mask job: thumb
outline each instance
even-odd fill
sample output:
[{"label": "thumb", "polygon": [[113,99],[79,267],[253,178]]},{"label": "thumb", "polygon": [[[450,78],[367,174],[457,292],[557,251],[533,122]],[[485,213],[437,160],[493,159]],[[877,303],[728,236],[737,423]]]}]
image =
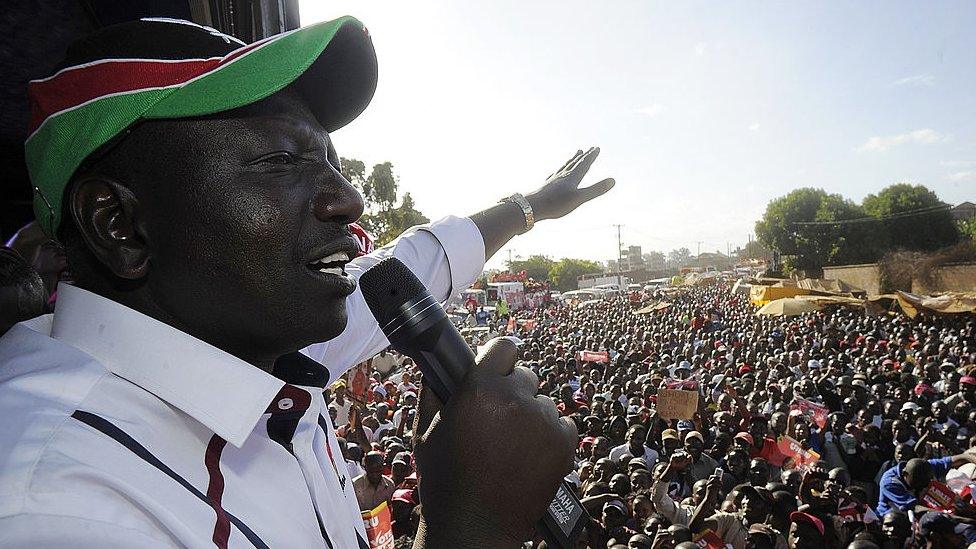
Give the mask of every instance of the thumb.
[{"label": "thumb", "polygon": [[583,199],[584,203],[604,194],[614,187],[616,181],[612,178],[607,178],[587,187],[579,189],[579,192]]}]

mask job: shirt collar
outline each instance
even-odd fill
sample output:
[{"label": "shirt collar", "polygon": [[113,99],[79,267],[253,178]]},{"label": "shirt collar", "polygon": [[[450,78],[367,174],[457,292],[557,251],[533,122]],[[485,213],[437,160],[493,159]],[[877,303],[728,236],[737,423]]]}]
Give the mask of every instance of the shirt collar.
[{"label": "shirt collar", "polygon": [[144,389],[194,418],[225,440],[239,448],[286,382],[234,356],[173,327],[106,298],[74,286],[61,284],[51,332],[52,337],[75,347],[96,359],[111,372]]}]

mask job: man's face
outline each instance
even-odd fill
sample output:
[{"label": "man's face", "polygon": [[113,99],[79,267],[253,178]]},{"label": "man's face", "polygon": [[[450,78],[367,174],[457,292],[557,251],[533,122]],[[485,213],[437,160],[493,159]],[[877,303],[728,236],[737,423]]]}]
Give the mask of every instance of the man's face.
[{"label": "man's face", "polygon": [[[338,172],[338,159],[329,137],[297,95],[286,90],[258,103],[211,117],[153,122],[150,131],[135,130],[120,146],[130,155],[135,155],[127,182],[141,205],[137,222],[148,249],[150,265],[144,288],[164,321],[248,360],[265,360],[338,335],[346,325],[345,298],[355,290],[355,282],[342,271],[346,254],[354,258],[358,246],[346,227],[363,213],[363,198]],[[312,264],[331,255],[327,266]]]},{"label": "man's face", "polygon": [[384,466],[382,460],[378,459],[374,460],[367,460],[364,467],[368,481],[372,484],[375,485],[379,483],[382,477]]},{"label": "man's face", "polygon": [[906,517],[900,517],[893,514],[889,514],[884,517],[882,525],[882,533],[888,538],[897,540],[907,538],[910,533],[910,524]]},{"label": "man's face", "polygon": [[769,511],[769,504],[761,498],[757,498],[750,495],[745,495],[742,500],[741,504],[746,520],[751,524],[761,523],[765,521]]},{"label": "man's face", "polygon": [[[628,442],[632,448],[636,447],[639,448],[643,446],[643,442],[645,438],[646,434],[645,430],[641,427],[635,427],[637,426],[631,428],[628,432],[628,436],[627,438]],[[643,457],[643,455],[638,455],[637,457]]]},{"label": "man's face", "polygon": [[685,449],[692,457],[696,462],[702,454],[704,449],[703,443],[696,437],[686,439],[685,444]]}]

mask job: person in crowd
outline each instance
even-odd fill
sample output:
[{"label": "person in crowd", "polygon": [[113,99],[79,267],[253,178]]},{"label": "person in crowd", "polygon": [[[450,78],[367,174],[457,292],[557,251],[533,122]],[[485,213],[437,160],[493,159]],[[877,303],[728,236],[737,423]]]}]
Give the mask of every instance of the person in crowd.
[{"label": "person in crowd", "polygon": [[353,485],[360,510],[367,511],[374,509],[384,502],[389,502],[395,490],[396,486],[392,479],[384,474],[384,453],[377,451],[369,451],[363,459],[364,474],[353,479]]}]

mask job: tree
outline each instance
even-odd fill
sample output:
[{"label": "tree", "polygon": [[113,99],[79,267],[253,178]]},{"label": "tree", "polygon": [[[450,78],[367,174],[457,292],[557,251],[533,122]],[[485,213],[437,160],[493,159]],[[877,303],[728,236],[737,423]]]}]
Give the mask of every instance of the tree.
[{"label": "tree", "polygon": [[863,207],[867,214],[879,218],[890,247],[915,251],[933,251],[955,244],[959,239],[959,232],[947,205],[939,199],[935,193],[924,186],[901,183],[886,187],[878,193],[868,195],[863,201]]},{"label": "tree", "polygon": [[760,240],[751,240],[743,247],[736,251],[737,257],[740,259],[763,259],[767,257],[770,252],[769,248],[763,244]]},{"label": "tree", "polygon": [[382,246],[388,243],[412,226],[429,222],[428,218],[417,209],[410,193],[404,193],[399,206],[396,206],[399,181],[393,170],[392,163],[388,162],[374,165],[369,175],[366,176],[364,162],[354,159],[341,158],[340,162],[342,175],[362,193],[365,204],[365,211],[358,223],[373,236],[376,246]]},{"label": "tree", "polygon": [[643,259],[648,269],[655,270],[663,269],[665,267],[666,257],[662,252],[656,251],[651,251],[643,254]]},{"label": "tree", "polygon": [[[756,235],[762,243],[786,256],[787,266],[793,269],[820,270],[824,265],[871,262],[878,258],[882,249],[879,245],[880,232],[877,222],[869,220],[863,208],[837,194],[828,194],[823,189],[800,188],[770,202],[762,219],[756,222]],[[844,223],[847,219],[857,221]]]},{"label": "tree", "polygon": [[562,292],[578,289],[578,277],[587,274],[602,272],[601,266],[594,261],[564,258],[552,265],[549,272],[549,278],[558,290]]},{"label": "tree", "polygon": [[668,255],[669,262],[671,263],[672,267],[679,267],[688,265],[691,261],[690,249],[683,247],[671,251]]},{"label": "tree", "polygon": [[549,277],[550,270],[555,263],[550,257],[543,255],[538,254],[529,256],[526,260],[514,260],[507,263],[508,272],[517,273],[525,270],[527,277],[540,281],[545,280]]},{"label": "tree", "polygon": [[976,218],[971,218],[969,219],[962,219],[957,222],[957,227],[961,235],[965,238],[967,237],[976,242]]}]

